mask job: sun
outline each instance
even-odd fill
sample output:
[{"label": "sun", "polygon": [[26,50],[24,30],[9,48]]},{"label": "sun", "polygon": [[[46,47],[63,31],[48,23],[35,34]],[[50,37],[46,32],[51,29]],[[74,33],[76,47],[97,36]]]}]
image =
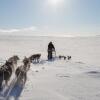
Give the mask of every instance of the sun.
[{"label": "sun", "polygon": [[52,5],[56,5],[60,3],[62,1],[60,0],[50,0],[50,2]]},{"label": "sun", "polygon": [[48,4],[54,7],[58,7],[61,6],[64,1],[65,0],[48,0]]}]

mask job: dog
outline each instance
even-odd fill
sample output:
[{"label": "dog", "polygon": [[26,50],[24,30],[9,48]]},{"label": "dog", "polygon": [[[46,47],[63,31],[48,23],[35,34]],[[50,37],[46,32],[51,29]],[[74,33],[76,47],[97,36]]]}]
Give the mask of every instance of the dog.
[{"label": "dog", "polygon": [[41,56],[41,54],[35,54],[29,57],[29,58],[31,62],[32,63],[33,62],[37,62],[38,64]]},{"label": "dog", "polygon": [[71,56],[67,56],[67,57],[69,61],[72,57]]},{"label": "dog", "polygon": [[5,82],[5,84],[8,85],[8,81],[9,81],[12,74],[12,70],[13,62],[7,61],[6,62],[6,63],[0,67],[0,89],[2,89],[2,84],[4,80]]},{"label": "dog", "polygon": [[64,58],[62,59],[66,60],[66,56],[59,55],[59,59],[60,59]]},{"label": "dog", "polygon": [[30,69],[30,66],[31,62],[29,58],[25,57],[23,60],[23,62],[25,70],[28,69]]},{"label": "dog", "polygon": [[26,82],[27,78],[27,73],[30,68],[30,60],[29,59],[25,57],[23,60],[23,65],[20,66],[16,69],[15,74],[17,78],[17,83],[19,84],[23,84],[23,86]]},{"label": "dog", "polygon": [[68,59],[69,61],[71,58],[71,56],[66,56],[68,57],[61,55],[59,55],[59,59],[62,59],[63,58],[64,60]]},{"label": "dog", "polygon": [[8,59],[8,61],[13,63],[13,68],[12,68],[14,72],[15,68],[16,66],[17,68],[17,64],[18,60],[20,60],[18,56],[16,55],[13,56]]},{"label": "dog", "polygon": [[17,78],[17,84],[20,84],[18,85],[23,84],[23,86],[26,82],[27,78],[27,70],[26,72],[23,68],[23,66],[20,66],[16,69],[15,74]]}]

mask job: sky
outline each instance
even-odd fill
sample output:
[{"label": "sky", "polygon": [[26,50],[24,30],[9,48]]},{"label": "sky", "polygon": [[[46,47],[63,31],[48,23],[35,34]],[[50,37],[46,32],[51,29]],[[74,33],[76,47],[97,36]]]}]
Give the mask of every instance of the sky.
[{"label": "sky", "polygon": [[28,35],[54,35],[73,36],[82,35],[80,36],[88,35],[92,36],[93,35],[100,35],[100,0],[0,0],[0,34],[19,34]]}]

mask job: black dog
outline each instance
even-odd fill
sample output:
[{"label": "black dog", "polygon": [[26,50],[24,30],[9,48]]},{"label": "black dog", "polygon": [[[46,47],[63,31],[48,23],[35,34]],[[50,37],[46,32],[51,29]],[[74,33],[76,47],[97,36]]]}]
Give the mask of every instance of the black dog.
[{"label": "black dog", "polygon": [[68,60],[72,59],[71,58],[71,56],[67,56]]},{"label": "black dog", "polygon": [[63,56],[59,55],[59,59],[64,58],[62,59],[66,60],[66,56]]},{"label": "black dog", "polygon": [[71,56],[66,56],[68,57],[61,55],[59,55],[59,59],[60,59],[64,58],[62,59],[66,60],[66,57],[69,61],[71,58]]}]

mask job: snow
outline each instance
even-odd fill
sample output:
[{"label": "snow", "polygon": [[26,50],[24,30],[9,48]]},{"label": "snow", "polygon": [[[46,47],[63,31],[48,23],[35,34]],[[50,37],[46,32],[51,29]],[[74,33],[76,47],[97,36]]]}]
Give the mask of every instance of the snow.
[{"label": "snow", "polygon": [[[100,77],[99,79],[100,73],[100,68],[88,67],[86,65],[80,64],[78,65],[77,63],[69,62],[63,62],[62,61],[62,65],[58,64],[61,63],[60,61],[55,61],[54,63],[52,62],[48,63],[47,61],[44,65],[44,69],[42,69],[42,67],[43,65],[35,66],[34,64],[31,68],[31,69],[28,74],[28,80],[26,84],[26,88],[21,95],[20,100],[27,100],[29,97],[30,94],[30,100],[99,100],[100,98],[100,87],[99,82],[100,84]],[[96,70],[97,73],[92,73],[92,69],[94,71],[95,68]],[[36,72],[37,69],[40,72]],[[29,88],[30,87],[32,88]]]},{"label": "snow", "polygon": [[[41,59],[39,64],[31,64],[31,67],[27,74],[27,81],[25,85],[26,86],[20,86],[16,85],[9,95],[9,100],[60,100],[99,100],[100,98],[100,65],[99,67],[100,61],[99,62],[100,56],[100,37],[80,37],[70,38],[50,37],[7,37],[9,36],[3,37],[4,36],[0,37],[0,47],[1,45],[0,52],[0,57],[1,61],[3,61],[13,55],[17,53],[21,60],[26,56],[28,57],[33,54],[37,53],[41,53],[42,55]],[[53,61],[47,61],[47,45],[49,41],[53,41],[54,44],[56,48],[57,54],[57,55],[61,54],[66,56],[71,54],[72,58],[73,59],[69,61],[56,59]]]}]

